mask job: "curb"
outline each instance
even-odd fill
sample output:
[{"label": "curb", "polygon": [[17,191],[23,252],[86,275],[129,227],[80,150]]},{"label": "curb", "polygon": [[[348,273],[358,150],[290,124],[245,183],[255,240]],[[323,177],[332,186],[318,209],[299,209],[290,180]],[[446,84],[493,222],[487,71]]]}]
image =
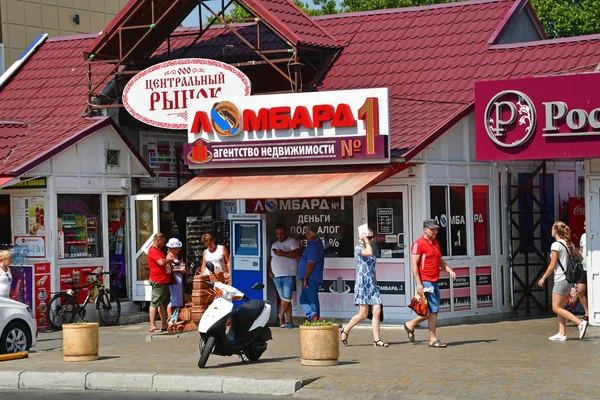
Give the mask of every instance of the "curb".
[{"label": "curb", "polygon": [[146,373],[77,372],[4,371],[0,375],[0,389],[40,389],[63,390],[99,390],[122,391],[159,391],[182,392],[199,392],[262,395],[291,395],[301,389],[303,381],[292,379],[258,379],[237,377],[201,375],[196,376]]}]

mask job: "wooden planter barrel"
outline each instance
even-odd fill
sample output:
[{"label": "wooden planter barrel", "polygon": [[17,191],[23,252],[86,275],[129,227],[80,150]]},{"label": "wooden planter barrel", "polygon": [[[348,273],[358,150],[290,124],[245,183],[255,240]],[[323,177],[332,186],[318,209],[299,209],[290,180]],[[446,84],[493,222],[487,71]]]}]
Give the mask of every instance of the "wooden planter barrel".
[{"label": "wooden planter barrel", "polygon": [[96,360],[100,357],[98,353],[99,347],[99,323],[73,323],[73,324],[63,324],[63,360],[68,362],[79,361],[91,361]]},{"label": "wooden planter barrel", "polygon": [[208,305],[211,301],[212,296],[208,291],[204,290],[192,290],[192,294],[191,296],[193,305],[196,306],[204,306]]},{"label": "wooden planter barrel", "polygon": [[301,365],[316,366],[329,366],[338,365],[339,351],[339,329],[337,325],[323,326],[306,326],[300,325],[301,352]]}]

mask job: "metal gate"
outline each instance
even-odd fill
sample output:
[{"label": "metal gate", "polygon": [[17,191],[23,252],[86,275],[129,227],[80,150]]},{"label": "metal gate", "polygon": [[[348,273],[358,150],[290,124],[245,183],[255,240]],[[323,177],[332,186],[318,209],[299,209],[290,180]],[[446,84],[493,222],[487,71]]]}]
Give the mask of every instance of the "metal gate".
[{"label": "metal gate", "polygon": [[547,267],[548,253],[551,238],[549,229],[552,223],[549,217],[553,215],[553,198],[549,200],[549,189],[553,189],[553,182],[549,181],[546,169],[546,162],[542,162],[532,174],[517,174],[516,181],[509,171],[507,178],[508,187],[509,253],[513,299],[513,311],[524,312],[528,315],[532,313],[548,313],[551,304],[547,285],[541,289],[537,284]]}]

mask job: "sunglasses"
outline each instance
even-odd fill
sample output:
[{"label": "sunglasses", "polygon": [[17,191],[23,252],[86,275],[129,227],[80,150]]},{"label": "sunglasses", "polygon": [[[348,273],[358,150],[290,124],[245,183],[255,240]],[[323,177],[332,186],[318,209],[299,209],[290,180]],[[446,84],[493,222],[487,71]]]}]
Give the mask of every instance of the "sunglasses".
[{"label": "sunglasses", "polygon": [[369,240],[373,240],[374,238],[374,236],[367,236],[365,237]]}]

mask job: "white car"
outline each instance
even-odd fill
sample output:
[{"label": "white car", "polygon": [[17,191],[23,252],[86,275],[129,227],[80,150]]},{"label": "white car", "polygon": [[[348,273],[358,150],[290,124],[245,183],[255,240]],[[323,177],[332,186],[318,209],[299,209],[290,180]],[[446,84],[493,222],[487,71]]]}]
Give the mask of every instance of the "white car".
[{"label": "white car", "polygon": [[27,351],[36,344],[37,338],[37,329],[36,322],[29,307],[25,304],[6,298],[0,296],[0,354],[20,352]]}]

